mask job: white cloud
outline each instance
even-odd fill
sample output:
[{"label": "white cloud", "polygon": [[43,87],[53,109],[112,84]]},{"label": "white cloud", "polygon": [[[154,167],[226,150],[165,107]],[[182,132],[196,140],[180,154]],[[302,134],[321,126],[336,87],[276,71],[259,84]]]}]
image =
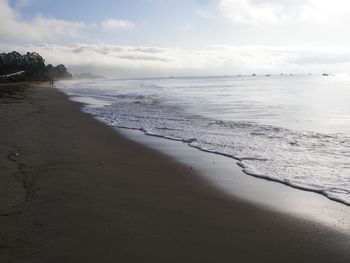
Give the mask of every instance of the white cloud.
[{"label": "white cloud", "polygon": [[[86,26],[86,24],[82,22],[60,20],[53,18],[41,16],[37,16],[29,20],[24,19],[18,12],[11,8],[6,0],[0,0],[0,42],[4,43],[19,42],[24,42],[53,41],[58,39],[62,40],[66,38],[78,39],[81,35],[82,31]],[[29,1],[19,1],[18,4],[25,4]]]},{"label": "white cloud", "polygon": [[187,31],[192,31],[194,28],[193,24],[189,23],[184,24],[181,28],[182,30]]},{"label": "white cloud", "polygon": [[331,24],[341,25],[342,23],[346,23],[349,25],[350,20],[349,18],[350,6],[350,2],[347,0],[334,0],[330,1],[326,0],[307,0],[304,5],[300,6],[300,11],[298,17],[301,21],[306,22],[311,22],[319,24],[328,24],[333,23]]},{"label": "white cloud", "polygon": [[280,25],[284,23],[305,23],[324,24],[335,23],[339,24],[345,21],[349,22],[350,2],[347,0],[335,0],[331,1],[327,0],[297,0],[293,1],[255,0],[219,0],[219,6],[221,11],[225,17],[234,23],[239,24],[249,24],[253,25],[270,24],[275,24]]},{"label": "white cloud", "polygon": [[283,6],[273,3],[267,1],[263,2],[254,2],[250,0],[220,0],[220,9],[226,17],[230,20],[235,23],[251,24],[268,23],[276,23],[282,20],[284,16]]},{"label": "white cloud", "polygon": [[7,0],[0,0],[0,43],[27,43],[50,42],[58,42],[62,43],[66,41],[69,42],[83,39],[88,31],[94,29],[99,28],[106,31],[108,30],[121,29],[119,30],[133,28],[135,25],[131,22],[127,20],[115,20],[111,19],[101,22],[99,26],[95,24],[89,24],[79,21],[68,21],[40,15],[37,15],[30,19],[26,19],[21,15],[20,11],[23,6],[30,4],[30,0],[17,0],[13,9]]},{"label": "white cloud", "polygon": [[205,11],[200,10],[196,10],[198,11],[195,11],[195,15],[196,14],[201,17],[205,19],[209,19],[213,17],[211,14]]},{"label": "white cloud", "polygon": [[104,30],[122,30],[129,29],[135,27],[134,23],[130,22],[132,21],[117,19],[118,20],[112,19],[108,19],[110,20],[106,20],[102,22],[101,21],[101,25]]},{"label": "white cloud", "polygon": [[29,51],[35,51],[39,53],[45,58],[47,63],[58,64],[63,63],[73,72],[89,72],[107,76],[120,77],[154,77],[175,75],[176,76],[205,75],[219,75],[252,74],[278,73],[282,72],[289,73],[300,73],[347,72],[350,68],[350,48],[341,46],[326,47],[318,46],[293,46],[287,47],[265,46],[224,46],[220,45],[199,49],[166,48],[111,45],[101,44],[76,44],[68,46],[49,44],[37,44],[26,46],[1,46],[2,50],[10,51],[14,49],[23,53]]}]

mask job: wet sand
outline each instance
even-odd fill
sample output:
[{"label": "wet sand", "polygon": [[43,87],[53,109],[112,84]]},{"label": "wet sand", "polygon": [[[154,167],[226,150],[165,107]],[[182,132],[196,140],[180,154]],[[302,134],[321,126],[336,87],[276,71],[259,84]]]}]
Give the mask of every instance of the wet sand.
[{"label": "wet sand", "polygon": [[295,217],[310,221],[315,224],[321,224],[327,227],[350,235],[350,206],[331,200],[319,193],[297,189],[284,184],[248,175],[243,172],[242,169],[233,158],[216,154],[206,152],[189,146],[188,143],[171,140],[158,137],[145,135],[143,131],[118,128],[115,128],[118,132],[131,140],[146,146],[174,159],[183,165],[191,167],[200,174],[201,178],[233,198],[254,204],[259,207],[285,214]]},{"label": "wet sand", "polygon": [[0,98],[0,170],[0,262],[296,262],[350,262],[350,236],[320,225],[261,207],[229,196],[203,179],[197,171],[151,149],[127,139],[119,134],[115,130],[100,123],[79,110],[80,105],[69,100],[55,89],[43,86],[35,86],[25,90],[24,95]]}]

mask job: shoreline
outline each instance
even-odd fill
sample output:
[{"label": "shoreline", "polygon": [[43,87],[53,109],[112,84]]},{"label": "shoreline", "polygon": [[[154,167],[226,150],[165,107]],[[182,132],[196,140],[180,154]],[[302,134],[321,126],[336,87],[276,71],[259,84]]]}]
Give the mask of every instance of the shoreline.
[{"label": "shoreline", "polygon": [[251,203],[263,208],[292,216],[329,227],[333,229],[350,235],[350,207],[343,203],[331,199],[317,192],[304,190],[276,181],[249,175],[243,172],[238,164],[230,157],[218,154],[213,154],[193,147],[189,147],[186,143],[180,141],[168,140],[161,137],[145,135],[143,131],[120,128],[114,128],[120,133],[127,138],[146,146],[154,149],[163,154],[164,154],[186,166],[191,167],[200,174],[200,177],[227,194],[235,199],[240,199],[245,202]]},{"label": "shoreline", "polygon": [[[58,89],[68,94],[71,100],[80,102],[90,106],[84,107],[84,111],[103,120],[107,125],[142,130],[148,135],[186,142],[193,148],[235,158],[246,174],[285,184],[298,189],[320,193],[335,201],[350,205],[349,185],[347,175],[347,156],[343,154],[347,149],[350,138],[344,128],[345,122],[338,123],[339,132],[328,132],[323,130],[328,123],[331,130],[335,128],[325,116],[325,124],[313,127],[305,125],[305,116],[298,120],[297,111],[291,111],[293,118],[286,112],[282,113],[286,106],[281,105],[269,108],[268,103],[276,104],[272,101],[266,101],[262,98],[266,112],[256,111],[257,104],[252,103],[240,109],[240,101],[246,101],[241,96],[245,91],[239,89],[242,85],[250,83],[259,87],[259,83],[251,82],[236,83],[232,81],[222,83],[217,79],[211,79],[209,88],[214,80],[217,86],[224,85],[224,90],[218,89],[206,88],[207,81],[198,82],[193,80],[185,84],[183,80],[172,82],[135,81],[125,82],[117,80],[88,82],[86,88],[83,81],[77,81],[69,83],[62,82],[57,85]],[[211,91],[219,97],[222,92],[227,95],[227,99],[223,101],[223,105],[216,105],[209,95]],[[314,120],[310,114],[310,123],[319,123],[319,117],[327,112],[320,111]],[[277,95],[281,91],[277,88],[275,80],[268,85],[276,89]],[[237,90],[228,88],[223,84],[237,85]],[[180,89],[173,90],[168,88],[176,83]],[[260,120],[255,117],[262,113],[265,117]],[[283,117],[295,119],[288,123]],[[134,91],[133,87],[139,85],[143,87]],[[255,96],[252,92],[248,90],[247,96]],[[181,97],[189,91],[190,97]],[[303,79],[300,85],[304,85],[308,82]],[[309,107],[304,105],[306,112]],[[205,89],[193,88],[199,86]],[[203,99],[196,101],[202,95]],[[277,115],[273,118],[275,109]],[[223,116],[217,115],[222,111]],[[305,90],[297,85],[298,89]],[[269,114],[273,115],[265,119]],[[158,89],[159,85],[164,88]],[[228,99],[232,102],[227,104]]]},{"label": "shoreline", "polygon": [[346,262],[350,259],[349,236],[320,225],[261,207],[228,195],[203,179],[196,169],[190,169],[182,163],[122,136],[112,128],[100,123],[80,110],[80,104],[69,101],[67,96],[52,88],[35,86],[26,90],[24,98],[4,103],[0,100],[0,119],[3,125],[0,138],[2,166],[0,205],[1,210],[0,227],[0,257],[7,262],[46,262],[50,261],[73,262],[215,262]]}]

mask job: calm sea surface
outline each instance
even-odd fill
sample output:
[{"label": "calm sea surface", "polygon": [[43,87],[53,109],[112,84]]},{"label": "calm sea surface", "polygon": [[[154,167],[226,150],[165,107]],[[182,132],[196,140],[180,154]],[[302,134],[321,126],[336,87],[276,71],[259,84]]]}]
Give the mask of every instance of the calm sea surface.
[{"label": "calm sea surface", "polygon": [[75,100],[86,103],[84,110],[112,126],[143,130],[147,134],[188,142],[190,146],[206,151],[225,155],[236,159],[245,173],[281,182],[302,189],[315,191],[323,194],[329,198],[350,205],[350,76],[344,75],[328,76],[285,75],[268,77],[260,76],[181,78],[122,80],[104,80],[61,82],[56,85]]}]

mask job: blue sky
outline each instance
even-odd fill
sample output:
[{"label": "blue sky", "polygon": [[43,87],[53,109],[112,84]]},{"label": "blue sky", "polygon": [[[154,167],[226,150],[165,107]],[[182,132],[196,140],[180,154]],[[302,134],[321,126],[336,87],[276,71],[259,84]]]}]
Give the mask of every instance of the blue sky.
[{"label": "blue sky", "polygon": [[292,72],[296,73],[321,72],[350,72],[350,35],[348,31],[350,24],[350,2],[346,0],[190,0],[127,0],[122,1],[102,0],[98,1],[84,0],[0,0],[0,46],[3,51],[17,50],[22,52],[36,51],[43,55],[49,63],[64,63],[74,72],[89,71],[112,76],[147,76],[176,74],[180,75],[201,75],[267,73]]},{"label": "blue sky", "polygon": [[[91,26],[84,36],[84,41],[91,42],[101,42],[122,44],[139,45],[188,46],[206,45],[212,42],[213,36],[223,33],[223,20],[219,15],[217,1],[213,0],[174,1],[160,0],[136,0],[120,1],[103,0],[98,2],[90,0],[84,1],[78,0],[68,1],[32,0],[18,8],[23,17],[29,20],[40,14],[48,17],[52,17],[69,21],[81,21]],[[126,20],[132,22],[135,26],[129,30],[116,30],[113,32],[102,32],[92,26],[108,19]],[[17,7],[19,2],[14,0],[9,2],[13,8]],[[209,20],[209,17],[202,17],[210,14],[214,18]],[[231,34],[221,34],[221,37],[228,36]]]},{"label": "blue sky", "polygon": [[[217,44],[232,45],[284,45],[291,44],[296,45],[313,43],[314,44],[350,44],[350,39],[347,35],[347,28],[338,25],[349,24],[348,20],[344,23],[342,16],[346,17],[349,10],[349,3],[343,0],[328,1],[324,0],[294,0],[270,1],[256,0],[134,0],[121,1],[103,0],[98,1],[86,0],[57,1],[49,0],[12,0],[8,3],[25,19],[30,20],[38,15],[72,22],[77,21],[82,22],[86,25],[82,39],[69,38],[64,40],[68,42],[80,41],[89,42],[102,42],[114,44],[145,45],[168,46],[195,47]],[[97,25],[109,19],[130,21],[134,26],[128,30],[100,31]],[[333,6],[328,8],[327,3]]]}]

